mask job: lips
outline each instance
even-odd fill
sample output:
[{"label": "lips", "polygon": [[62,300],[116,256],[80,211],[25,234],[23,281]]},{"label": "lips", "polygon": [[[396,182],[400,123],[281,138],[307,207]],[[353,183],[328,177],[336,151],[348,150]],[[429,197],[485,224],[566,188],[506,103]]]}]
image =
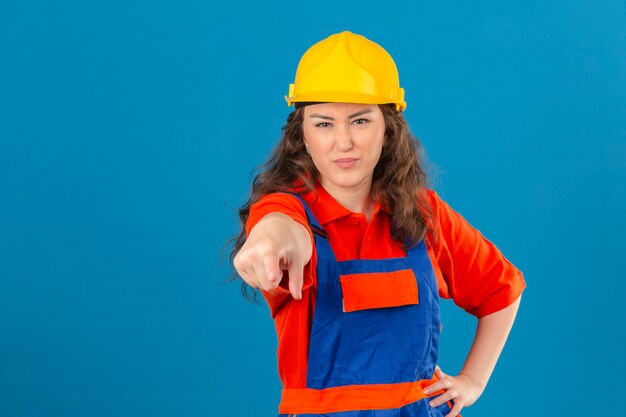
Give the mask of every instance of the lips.
[{"label": "lips", "polygon": [[338,167],[343,168],[350,168],[356,164],[358,160],[357,158],[339,158],[341,159],[334,160],[334,162]]}]

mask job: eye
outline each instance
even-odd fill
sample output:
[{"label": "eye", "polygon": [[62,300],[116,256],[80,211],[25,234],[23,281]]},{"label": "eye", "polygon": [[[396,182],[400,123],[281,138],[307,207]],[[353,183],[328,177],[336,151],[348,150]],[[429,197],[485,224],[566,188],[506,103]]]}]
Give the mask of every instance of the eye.
[{"label": "eye", "polygon": [[357,119],[352,122],[354,124],[364,124],[369,122],[369,120],[364,118],[359,118],[361,119]]},{"label": "eye", "polygon": [[321,122],[315,125],[317,127],[322,127],[320,128],[327,127],[331,126],[331,124],[327,122]]}]

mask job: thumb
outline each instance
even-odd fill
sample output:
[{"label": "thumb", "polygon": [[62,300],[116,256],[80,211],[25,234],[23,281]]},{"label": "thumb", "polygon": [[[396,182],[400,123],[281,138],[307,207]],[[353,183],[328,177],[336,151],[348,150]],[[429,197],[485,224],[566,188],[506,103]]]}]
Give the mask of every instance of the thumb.
[{"label": "thumb", "polygon": [[303,265],[299,262],[290,262],[288,270],[289,278],[288,287],[289,285],[289,290],[294,299],[298,300],[302,299],[303,275]]}]

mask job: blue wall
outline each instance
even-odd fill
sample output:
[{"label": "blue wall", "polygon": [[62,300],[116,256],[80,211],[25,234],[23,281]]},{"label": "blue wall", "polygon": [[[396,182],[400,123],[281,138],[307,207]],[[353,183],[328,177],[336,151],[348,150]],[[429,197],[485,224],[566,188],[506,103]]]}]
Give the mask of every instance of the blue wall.
[{"label": "blue wall", "polygon": [[[407,96],[406,118],[439,171],[434,186],[443,198],[494,243],[524,272],[528,286],[513,332],[484,395],[463,416],[581,415],[607,415],[620,405],[626,368],[623,350],[626,327],[622,296],[626,288],[625,200],[626,160],[626,13],[624,1],[498,1],[314,2],[260,2],[211,5],[204,1],[26,1],[0,2],[0,413],[4,416],[274,416],[280,387],[275,368],[275,333],[265,305],[247,305],[235,285],[219,285],[228,275],[228,262],[220,263],[221,246],[238,229],[236,209],[246,198],[253,168],[267,157],[290,110],[283,100],[301,54],[316,41],[346,28],[381,43],[395,58]],[[450,374],[459,371],[471,340],[476,320],[445,301],[441,367]]]}]

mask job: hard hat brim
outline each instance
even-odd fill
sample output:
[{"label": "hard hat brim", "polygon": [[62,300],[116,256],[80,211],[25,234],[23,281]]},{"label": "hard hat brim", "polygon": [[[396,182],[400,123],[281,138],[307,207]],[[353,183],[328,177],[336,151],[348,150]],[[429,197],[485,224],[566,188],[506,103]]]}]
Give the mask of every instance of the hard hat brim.
[{"label": "hard hat brim", "polygon": [[364,94],[340,92],[311,92],[313,93],[298,94],[290,97],[285,95],[285,99],[290,106],[299,102],[329,102],[346,103],[369,104],[396,104],[396,108],[403,111],[406,107],[406,102],[402,99],[376,96]]}]

